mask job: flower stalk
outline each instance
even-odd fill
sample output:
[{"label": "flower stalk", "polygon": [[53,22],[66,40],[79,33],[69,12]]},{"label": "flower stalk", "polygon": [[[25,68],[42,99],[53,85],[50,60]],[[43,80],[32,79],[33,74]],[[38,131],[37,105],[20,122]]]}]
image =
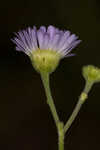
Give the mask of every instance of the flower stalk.
[{"label": "flower stalk", "polygon": [[52,97],[49,83],[49,74],[47,73],[41,73],[41,77],[44,87],[47,99],[47,103],[49,106],[54,120],[56,125],[57,128],[58,126],[58,122],[60,121],[58,116],[54,102]]},{"label": "flower stalk", "polygon": [[64,132],[66,133],[72,124],[76,117],[81,108],[88,96],[87,95],[87,94],[83,91],[79,98],[79,99],[70,117],[66,123],[64,127]]},{"label": "flower stalk", "polygon": [[60,150],[64,150],[64,126],[63,121],[62,123],[59,119],[59,116],[58,116],[54,102],[52,97],[51,94],[49,82],[49,74],[47,73],[43,73],[42,72],[41,77],[44,87],[46,94],[47,99],[47,103],[49,106],[54,120],[57,128],[58,136],[58,149]]}]

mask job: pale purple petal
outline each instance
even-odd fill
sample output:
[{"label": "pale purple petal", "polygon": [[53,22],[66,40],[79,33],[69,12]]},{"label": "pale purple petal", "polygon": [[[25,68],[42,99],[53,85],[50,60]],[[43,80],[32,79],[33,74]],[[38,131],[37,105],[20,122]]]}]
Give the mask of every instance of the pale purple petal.
[{"label": "pale purple petal", "polygon": [[71,48],[74,42],[78,37],[73,34],[74,35],[69,36],[66,41],[65,41],[63,45],[60,49],[62,52],[64,49],[68,49]]},{"label": "pale purple petal", "polygon": [[45,26],[41,26],[38,31],[35,26],[32,28],[30,28],[30,27],[25,30],[20,31],[17,33],[15,33],[16,37],[13,39],[12,40],[16,45],[16,50],[18,51],[22,51],[26,53],[27,54],[31,53],[32,51],[40,49],[41,50],[51,50],[56,51],[61,54],[62,59],[64,57],[72,56],[74,54],[69,54],[73,48],[74,48],[82,41],[77,39],[79,38],[74,34],[71,34],[70,31],[64,31],[60,30],[57,28],[51,25],[47,28],[47,30]]},{"label": "pale purple petal", "polygon": [[37,40],[37,36],[35,30],[32,30],[31,37],[31,41],[32,47],[35,49],[33,50],[38,49]]},{"label": "pale purple petal", "polygon": [[62,50],[62,52],[65,56],[69,55],[69,54],[73,48],[75,48],[81,41],[82,40],[78,40],[74,42],[73,41],[72,45],[71,45],[66,49]]},{"label": "pale purple petal", "polygon": [[50,38],[48,33],[45,33],[44,37],[43,46],[42,44],[42,49],[46,49],[47,50],[48,49],[48,45]]},{"label": "pale purple petal", "polygon": [[70,35],[70,31],[65,31],[67,32],[63,33],[62,37],[61,35],[61,40],[58,45],[58,49],[62,49],[62,48],[64,44],[67,40]]},{"label": "pale purple petal", "polygon": [[46,31],[46,27],[45,26],[41,26],[40,29],[42,31],[45,33]]},{"label": "pale purple petal", "polygon": [[52,42],[50,46],[51,49],[55,50],[55,48],[57,45],[58,41],[60,37],[60,34],[56,34],[54,37]]},{"label": "pale purple petal", "polygon": [[77,39],[79,38],[74,34],[72,34],[67,40],[67,41],[69,44],[76,40]]},{"label": "pale purple petal", "polygon": [[49,34],[51,40],[54,36],[56,31],[55,28],[56,27],[54,27],[50,25],[47,30],[48,35]]},{"label": "pale purple petal", "polygon": [[73,53],[71,53],[64,56],[65,57],[71,57],[77,55]]},{"label": "pale purple petal", "polygon": [[38,30],[37,34],[39,46],[40,49],[43,49],[44,35],[44,33],[40,30]]}]

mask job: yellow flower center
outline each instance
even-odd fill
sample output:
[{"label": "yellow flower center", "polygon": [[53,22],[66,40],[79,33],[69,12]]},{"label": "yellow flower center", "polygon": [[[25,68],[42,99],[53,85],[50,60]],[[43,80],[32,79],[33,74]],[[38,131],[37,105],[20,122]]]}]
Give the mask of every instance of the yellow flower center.
[{"label": "yellow flower center", "polygon": [[59,54],[57,51],[51,50],[43,50],[37,49],[39,50],[32,51],[31,55],[30,53],[30,59],[31,57],[32,64],[36,70],[40,73],[50,73],[54,71],[58,65],[61,58],[60,52]]}]

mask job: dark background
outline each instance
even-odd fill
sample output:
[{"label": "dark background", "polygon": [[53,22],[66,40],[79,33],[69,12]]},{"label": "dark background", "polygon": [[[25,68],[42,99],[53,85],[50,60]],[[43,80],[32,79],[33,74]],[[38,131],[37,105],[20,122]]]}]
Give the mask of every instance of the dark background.
[{"label": "dark background", "polygon": [[[15,46],[10,40],[13,36],[13,32],[16,32],[20,29],[35,25],[38,27],[42,25],[46,25],[47,26],[51,24],[62,29],[67,29],[79,36],[82,42],[73,52],[78,54],[74,57],[67,58],[62,60],[59,66],[56,70],[51,77],[51,84],[52,94],[54,98],[59,115],[62,120],[66,121],[71,113],[84,86],[84,79],[82,78],[81,71],[82,66],[88,64],[93,64],[100,67],[100,0],[40,0],[42,1],[37,0],[1,0],[0,5],[0,150],[57,150],[57,135],[55,126],[51,115],[48,107],[46,103],[46,99],[44,91],[39,74],[37,74],[33,68],[29,59],[25,54],[21,53],[15,51]],[[66,136],[65,143],[65,150],[89,150],[100,149],[100,83],[93,86],[88,99],[82,108],[78,116],[68,132]]]}]

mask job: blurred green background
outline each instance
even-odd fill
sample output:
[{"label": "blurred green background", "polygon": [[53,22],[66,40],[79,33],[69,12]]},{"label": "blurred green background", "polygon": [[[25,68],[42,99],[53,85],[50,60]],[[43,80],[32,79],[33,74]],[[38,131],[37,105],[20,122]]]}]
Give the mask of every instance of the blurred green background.
[{"label": "blurred green background", "polygon": [[[31,0],[2,0],[0,3],[0,61],[0,150],[57,150],[57,137],[56,128],[54,124],[53,120],[48,107],[46,103],[46,99],[44,91],[39,74],[37,74],[33,68],[29,59],[25,54],[21,53],[15,51],[15,45],[9,40],[14,36],[12,32],[16,32],[21,29],[31,26],[35,25],[38,27],[42,25],[53,25],[61,29],[71,30],[71,32],[77,34],[83,42],[73,51],[77,56],[68,58],[62,60],[59,66],[56,70],[51,77],[51,85],[52,93],[60,118],[65,122],[68,118],[71,113],[84,86],[84,80],[81,74],[81,69],[83,65],[89,64],[93,64],[100,67],[100,0]],[[88,99],[82,108],[79,114],[66,136],[65,143],[65,150],[89,150],[100,149],[100,83],[93,86]]]}]

